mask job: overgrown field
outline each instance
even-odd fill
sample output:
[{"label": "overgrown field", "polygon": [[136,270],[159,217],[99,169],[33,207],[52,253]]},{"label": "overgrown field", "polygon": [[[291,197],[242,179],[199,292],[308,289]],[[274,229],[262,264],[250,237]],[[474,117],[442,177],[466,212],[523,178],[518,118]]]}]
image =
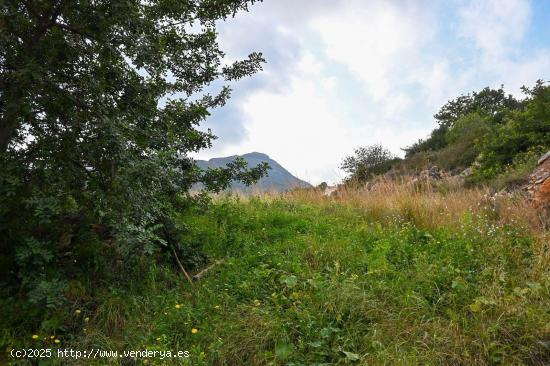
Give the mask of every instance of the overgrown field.
[{"label": "overgrown field", "polygon": [[[189,350],[187,362],[194,365],[251,365],[388,364],[425,365],[448,364],[462,365],[515,364],[541,365],[550,363],[550,281],[548,245],[542,214],[529,210],[522,197],[491,199],[484,190],[425,192],[389,185],[377,193],[346,192],[337,198],[327,198],[313,192],[254,198],[218,198],[211,210],[188,212],[180,218],[191,228],[182,240],[201,246],[212,262],[218,259],[225,260],[191,287],[177,267],[137,266],[126,289],[104,287],[92,300],[74,302],[73,307],[60,309],[64,324],[71,324],[55,334],[56,344],[50,337],[56,319],[31,331],[23,325],[3,331],[2,342],[10,347],[64,347],[83,350],[92,348],[111,349]],[[137,363],[160,364],[182,363],[158,358]],[[3,303],[3,317],[17,311]],[[123,361],[102,359],[94,362],[118,364]],[[94,363],[80,360],[73,364]]]}]

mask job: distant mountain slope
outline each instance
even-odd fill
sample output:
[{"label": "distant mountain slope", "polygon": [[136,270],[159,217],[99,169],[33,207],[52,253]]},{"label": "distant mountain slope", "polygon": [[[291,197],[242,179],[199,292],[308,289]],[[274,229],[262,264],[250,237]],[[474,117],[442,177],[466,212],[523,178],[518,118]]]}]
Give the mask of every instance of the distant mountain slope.
[{"label": "distant mountain slope", "polygon": [[[242,182],[233,182],[231,189],[246,192],[257,192],[274,191],[281,192],[296,188],[312,187],[310,184],[295,177],[277,162],[265,154],[257,152],[252,152],[241,156],[248,164],[250,168],[254,167],[263,162],[267,162],[271,168],[268,172],[268,176],[261,179],[254,185],[250,187],[246,187]],[[230,157],[213,158],[207,161],[203,160],[197,160],[197,164],[201,169],[225,167],[227,163],[233,161],[239,155],[229,156]]]}]

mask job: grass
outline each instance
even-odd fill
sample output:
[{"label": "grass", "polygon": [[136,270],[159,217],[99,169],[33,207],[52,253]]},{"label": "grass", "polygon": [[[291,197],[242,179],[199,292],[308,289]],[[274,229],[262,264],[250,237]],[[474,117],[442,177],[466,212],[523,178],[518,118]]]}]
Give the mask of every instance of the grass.
[{"label": "grass", "polygon": [[[269,195],[253,198],[219,197],[210,211],[183,213],[181,219],[189,228],[185,241],[199,243],[212,261],[224,258],[223,262],[191,288],[176,267],[152,265],[147,259],[132,276],[132,283],[125,288],[104,288],[86,301],[76,301],[70,310],[64,308],[64,330],[47,324],[29,333],[3,331],[3,341],[13,347],[51,344],[48,331],[56,329],[62,346],[77,349],[101,348],[112,349],[189,350],[190,356],[185,362],[194,365],[319,365],[323,364],[392,365],[473,365],[516,364],[542,365],[550,363],[550,279],[547,234],[541,227],[542,214],[530,209],[522,197],[491,198],[485,190],[429,189],[386,183],[373,192],[353,190],[341,192],[337,198],[327,198],[314,191],[297,191],[281,196]],[[147,359],[147,364],[170,364],[172,360]],[[121,360],[100,360],[96,364],[120,364]],[[40,340],[30,340],[33,333],[40,334]]]}]

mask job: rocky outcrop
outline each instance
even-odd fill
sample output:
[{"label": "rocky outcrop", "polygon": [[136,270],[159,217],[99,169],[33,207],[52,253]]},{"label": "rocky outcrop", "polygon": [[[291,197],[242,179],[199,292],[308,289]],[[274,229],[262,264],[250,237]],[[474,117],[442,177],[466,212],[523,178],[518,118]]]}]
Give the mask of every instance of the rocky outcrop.
[{"label": "rocky outcrop", "polygon": [[339,186],[337,185],[335,186],[326,186],[323,191],[323,195],[328,197],[335,196],[337,193]]},{"label": "rocky outcrop", "polygon": [[538,164],[536,168],[529,178],[529,182],[526,189],[531,199],[533,206],[539,208],[546,207],[550,207],[550,150],[538,160]]}]

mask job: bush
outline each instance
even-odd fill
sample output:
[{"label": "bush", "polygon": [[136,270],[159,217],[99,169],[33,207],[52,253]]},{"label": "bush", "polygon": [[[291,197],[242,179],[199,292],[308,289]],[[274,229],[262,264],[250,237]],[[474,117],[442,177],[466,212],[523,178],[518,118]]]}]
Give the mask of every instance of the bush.
[{"label": "bush", "polygon": [[341,164],[341,169],[350,174],[347,180],[361,183],[365,182],[376,175],[384,174],[391,169],[392,165],[396,163],[399,159],[392,154],[389,150],[378,144],[357,148],[354,155],[346,157]]}]

